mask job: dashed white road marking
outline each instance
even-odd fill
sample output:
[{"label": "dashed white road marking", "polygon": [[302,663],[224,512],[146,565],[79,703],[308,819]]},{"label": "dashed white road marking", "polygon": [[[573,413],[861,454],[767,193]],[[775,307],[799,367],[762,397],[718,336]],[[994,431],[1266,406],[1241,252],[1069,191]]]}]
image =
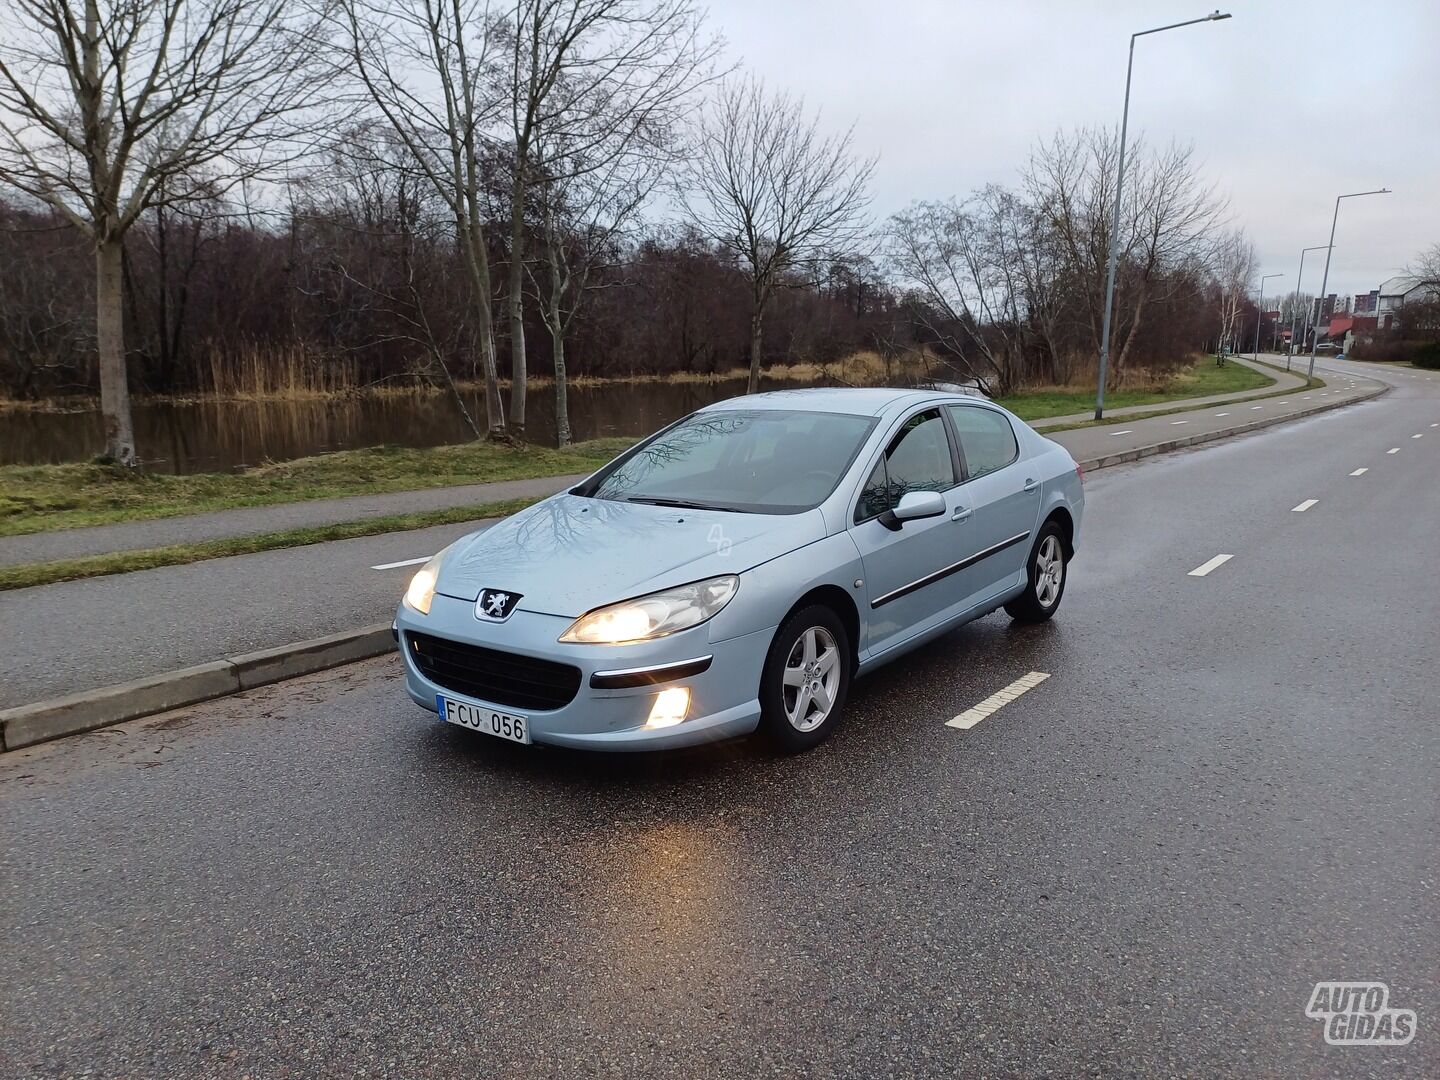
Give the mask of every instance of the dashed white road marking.
[{"label": "dashed white road marking", "polygon": [[1121,436],[1133,433],[1133,429],[1124,429],[1126,430],[1117,431],[1110,433],[1112,437]]},{"label": "dashed white road marking", "polygon": [[1392,455],[1400,453],[1400,448],[1396,447],[1386,451],[1387,455]]},{"label": "dashed white road marking", "polygon": [[1302,396],[1301,400],[1308,400],[1310,399],[1310,395],[1306,395]]},{"label": "dashed white road marking", "polygon": [[1309,499],[1292,508],[1292,512],[1302,513],[1306,511],[1315,505],[1317,505],[1319,500],[1315,499]]},{"label": "dashed white road marking", "polygon": [[1369,471],[1368,468],[1363,468],[1363,467],[1356,470],[1349,474],[1350,476],[1355,477],[1361,476],[1365,474]]},{"label": "dashed white road marking", "polygon": [[380,571],[421,564],[427,562],[432,556],[421,557],[382,564],[372,565],[370,569]]},{"label": "dashed white road marking", "polygon": [[1231,414],[1228,412],[1221,412],[1214,415],[1217,417],[1225,417]]},{"label": "dashed white road marking", "polygon": [[1252,406],[1251,409],[1252,411],[1259,410],[1264,408],[1264,406]]},{"label": "dashed white road marking", "polygon": [[1179,420],[1171,422],[1171,425],[1174,426],[1190,423],[1188,420]]},{"label": "dashed white road marking", "polygon": [[946,722],[946,726],[964,730],[972,728],[981,721],[1037,686],[1051,676],[1047,673],[1033,671]]},{"label": "dashed white road marking", "polygon": [[1423,433],[1418,433],[1411,436],[1412,439],[1417,439],[1423,437]]},{"label": "dashed white road marking", "polygon": [[1434,428],[1440,427],[1440,423],[1433,423],[1429,427]]},{"label": "dashed white road marking", "polygon": [[1288,400],[1282,400],[1277,402],[1276,404],[1281,405],[1288,404],[1290,400],[1286,399]]},{"label": "dashed white road marking", "polygon": [[1231,554],[1220,554],[1190,572],[1187,576],[1198,577],[1205,577],[1235,557]]}]

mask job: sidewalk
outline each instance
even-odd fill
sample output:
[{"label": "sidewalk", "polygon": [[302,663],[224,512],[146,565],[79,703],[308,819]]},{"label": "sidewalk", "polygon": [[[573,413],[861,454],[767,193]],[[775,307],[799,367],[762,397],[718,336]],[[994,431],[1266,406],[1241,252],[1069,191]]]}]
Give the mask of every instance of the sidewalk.
[{"label": "sidewalk", "polygon": [[100,554],[362,520],[366,518],[547,496],[579,481],[585,474],[568,475],[362,496],[353,496],[246,508],[0,538],[0,566],[74,558]]},{"label": "sidewalk", "polygon": [[[1230,357],[1228,362],[1238,362],[1243,366],[1259,372],[1276,380],[1273,386],[1229,393],[1182,399],[1147,405],[1132,406],[1105,410],[1106,418],[1140,417],[1166,411],[1199,409],[1208,405],[1247,400],[1305,386],[1308,380],[1303,373],[1287,373],[1242,357]],[[1035,420],[1029,426],[1040,431],[1093,420],[1093,411]]]},{"label": "sidewalk", "polygon": [[[0,567],[57,560],[354,521],[366,518],[547,496],[577,482],[584,474],[542,478],[280,504],[0,538]],[[1304,375],[1291,375],[1235,357],[1241,363],[1277,379],[1275,386],[1255,390],[1108,410],[1108,418],[1141,417],[1159,412],[1202,409],[1208,405],[1249,399],[1305,385]],[[1036,420],[1031,426],[1040,432],[1092,420],[1093,414],[1088,412]],[[1120,447],[1107,443],[1101,444],[1107,453]]]}]

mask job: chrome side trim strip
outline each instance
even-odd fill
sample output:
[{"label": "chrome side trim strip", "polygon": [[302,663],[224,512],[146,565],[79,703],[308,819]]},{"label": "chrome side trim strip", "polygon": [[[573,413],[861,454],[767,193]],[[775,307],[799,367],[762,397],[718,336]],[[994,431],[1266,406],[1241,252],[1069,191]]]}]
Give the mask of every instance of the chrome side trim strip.
[{"label": "chrome side trim strip", "polygon": [[1028,539],[1032,533],[1026,531],[981,551],[969,557],[902,586],[871,601],[872,608],[876,608],[969,567],[1004,550]]},{"label": "chrome side trim strip", "polygon": [[646,686],[699,674],[709,669],[713,658],[712,654],[667,664],[636,668],[592,672],[589,681],[589,687],[599,689],[616,689]]}]

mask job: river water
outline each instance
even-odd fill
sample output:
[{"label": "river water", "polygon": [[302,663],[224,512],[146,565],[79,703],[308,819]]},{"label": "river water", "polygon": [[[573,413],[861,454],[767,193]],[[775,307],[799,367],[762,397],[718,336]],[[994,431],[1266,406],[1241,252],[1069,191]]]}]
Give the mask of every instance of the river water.
[{"label": "river water", "polygon": [[[473,438],[450,395],[417,392],[357,395],[324,399],[181,403],[165,402],[137,403],[133,409],[138,451],[149,470],[182,473],[226,471],[330,451],[389,444],[421,447],[461,442]],[[569,394],[572,437],[576,442],[606,436],[640,436],[699,407],[744,392],[744,379],[692,383],[612,382],[572,387]],[[0,464],[40,464],[89,460],[103,450],[103,430],[99,411],[55,412],[0,410]],[[555,445],[554,400],[550,385],[532,388],[528,399],[527,440]],[[483,429],[483,395],[478,391],[466,395],[467,406]],[[765,390],[810,384],[767,379]]]}]

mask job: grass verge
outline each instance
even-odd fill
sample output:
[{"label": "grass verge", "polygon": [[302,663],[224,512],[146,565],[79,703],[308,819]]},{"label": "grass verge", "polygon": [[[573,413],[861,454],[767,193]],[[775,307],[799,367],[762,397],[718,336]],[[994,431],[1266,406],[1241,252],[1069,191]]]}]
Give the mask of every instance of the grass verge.
[{"label": "grass verge", "polygon": [[0,592],[86,578],[185,564],[217,558],[464,522],[511,514],[540,500],[530,498],[374,518],[364,520],[288,530],[47,562],[0,567]]},{"label": "grass verge", "polygon": [[[1106,407],[1112,409],[1148,405],[1191,398],[1250,391],[1272,386],[1276,380],[1241,364],[1216,365],[1212,358],[1205,358],[1174,377],[1159,389],[1106,391]],[[1093,389],[1080,390],[1056,389],[1026,392],[999,399],[999,403],[1027,421],[1087,411],[1094,408],[1095,393]]]},{"label": "grass verge", "polygon": [[[1150,411],[1140,415],[1122,416],[1107,416],[1099,421],[1093,420],[1057,425],[1048,425],[1037,428],[1042,434],[1048,435],[1058,432],[1133,422],[1198,410],[1210,406],[1179,405],[1175,408]],[[1306,385],[1273,391],[1269,393],[1253,395],[1239,400],[1248,402],[1307,392],[1327,385],[1323,379],[1313,378]],[[1213,403],[1219,408],[1226,403]],[[1111,402],[1107,394],[1107,408]]]},{"label": "grass verge", "polygon": [[139,474],[99,464],[0,467],[0,537],[244,507],[591,472],[633,443],[631,438],[609,438],[560,449],[481,442],[426,448],[385,446],[323,454],[252,468],[241,472],[182,475]]}]

